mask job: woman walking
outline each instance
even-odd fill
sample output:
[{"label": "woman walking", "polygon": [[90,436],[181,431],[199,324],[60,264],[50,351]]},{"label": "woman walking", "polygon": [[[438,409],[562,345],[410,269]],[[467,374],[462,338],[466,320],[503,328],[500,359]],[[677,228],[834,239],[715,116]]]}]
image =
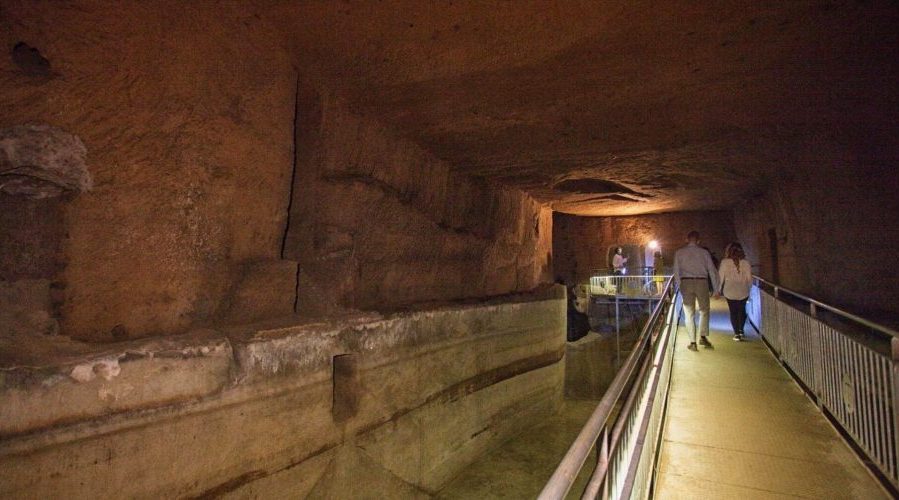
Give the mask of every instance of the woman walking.
[{"label": "woman walking", "polygon": [[724,258],[720,265],[719,272],[721,286],[717,295],[724,295],[727,301],[730,313],[730,317],[734,333],[733,341],[742,341],[744,336],[744,325],[747,319],[746,306],[752,283],[751,267],[740,244],[735,242],[728,245]]}]

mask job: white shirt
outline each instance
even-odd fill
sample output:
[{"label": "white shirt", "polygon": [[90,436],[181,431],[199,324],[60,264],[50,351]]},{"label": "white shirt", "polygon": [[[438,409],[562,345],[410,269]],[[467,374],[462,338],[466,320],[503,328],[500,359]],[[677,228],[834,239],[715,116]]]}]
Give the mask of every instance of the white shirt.
[{"label": "white shirt", "polygon": [[712,289],[717,290],[719,286],[719,282],[718,273],[714,266],[709,252],[703,248],[693,243],[687,245],[677,250],[674,261],[674,275],[679,285],[684,278],[710,278],[712,283]]},{"label": "white shirt", "polygon": [[613,258],[612,264],[614,269],[618,270],[623,269],[628,259],[619,254],[615,254]]},{"label": "white shirt", "polygon": [[728,299],[733,300],[741,300],[748,297],[752,284],[751,264],[745,259],[741,259],[739,263],[739,267],[734,264],[733,259],[725,258],[721,263],[719,271],[720,278],[723,282],[722,286],[723,290],[722,294]]}]

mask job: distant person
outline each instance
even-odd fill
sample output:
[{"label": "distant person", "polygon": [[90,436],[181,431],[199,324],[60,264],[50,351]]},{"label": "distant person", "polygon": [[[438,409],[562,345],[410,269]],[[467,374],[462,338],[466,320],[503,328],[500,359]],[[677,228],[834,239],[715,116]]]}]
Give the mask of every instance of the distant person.
[{"label": "distant person", "polygon": [[660,294],[663,292],[664,282],[664,260],[661,251],[655,251],[653,259],[653,281],[655,284],[656,294]]},{"label": "distant person", "polygon": [[720,265],[719,272],[721,283],[720,287],[716,291],[716,296],[723,294],[727,302],[730,313],[730,318],[734,334],[733,340],[741,342],[744,338],[744,326],[747,318],[746,305],[752,284],[752,277],[750,264],[741,245],[735,242],[728,245],[725,254],[725,258]]},{"label": "distant person", "polygon": [[697,351],[696,336],[696,325],[694,321],[694,313],[698,303],[699,313],[699,322],[700,344],[708,348],[713,347],[708,339],[710,294],[708,283],[710,279],[714,290],[718,290],[719,282],[718,275],[708,251],[699,246],[700,236],[697,231],[691,231],[687,236],[688,244],[675,252],[673,273],[683,298],[683,308],[685,316],[686,327],[690,341],[688,348],[693,351]]},{"label": "distant person", "polygon": [[613,273],[617,275],[621,275],[625,274],[626,268],[625,268],[628,258],[623,256],[623,249],[619,246],[615,251],[612,262]]}]

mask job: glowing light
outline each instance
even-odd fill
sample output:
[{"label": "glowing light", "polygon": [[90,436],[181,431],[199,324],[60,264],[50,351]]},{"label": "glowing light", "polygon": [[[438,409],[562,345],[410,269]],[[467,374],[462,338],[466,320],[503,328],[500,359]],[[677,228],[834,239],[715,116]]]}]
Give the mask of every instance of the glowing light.
[{"label": "glowing light", "polygon": [[651,240],[648,245],[650,249],[657,249],[659,245],[658,246],[658,242],[655,240]]}]

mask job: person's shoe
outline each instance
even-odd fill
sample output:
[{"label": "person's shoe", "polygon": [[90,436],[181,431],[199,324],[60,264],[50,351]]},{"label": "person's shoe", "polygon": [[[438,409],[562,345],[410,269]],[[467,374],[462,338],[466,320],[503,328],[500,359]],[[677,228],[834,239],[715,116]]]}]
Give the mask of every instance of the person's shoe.
[{"label": "person's shoe", "polygon": [[694,351],[698,351],[697,345],[695,342],[691,342],[687,347],[688,350]]},{"label": "person's shoe", "polygon": [[712,345],[707,338],[708,337],[703,336],[701,337],[700,338],[700,344],[707,348],[712,348]]},{"label": "person's shoe", "polygon": [[733,341],[738,341],[736,342],[742,341],[742,337],[739,333],[735,333],[733,336]]}]

